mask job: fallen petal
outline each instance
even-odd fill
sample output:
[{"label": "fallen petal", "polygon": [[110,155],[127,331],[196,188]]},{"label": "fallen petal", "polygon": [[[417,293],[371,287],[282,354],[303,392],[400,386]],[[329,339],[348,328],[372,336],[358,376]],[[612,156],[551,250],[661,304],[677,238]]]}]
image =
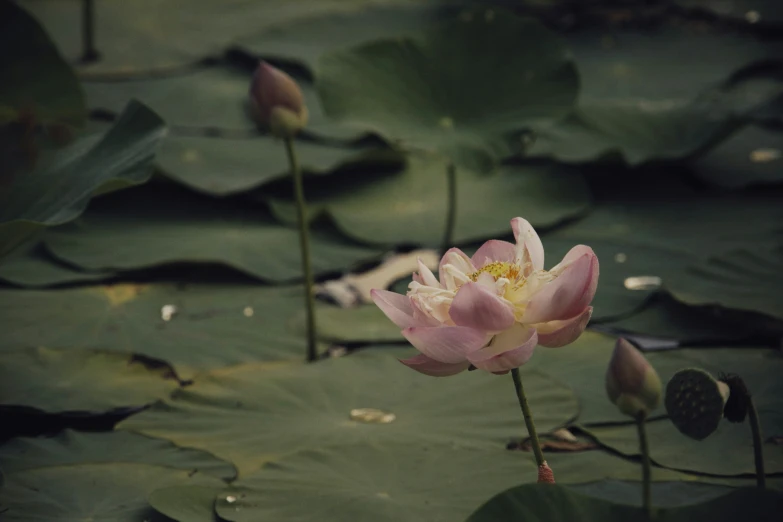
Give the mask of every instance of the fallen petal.
[{"label": "fallen petal", "polygon": [[570,319],[559,321],[553,321],[539,325],[535,325],[538,335],[538,343],[543,346],[552,348],[565,346],[575,341],[582,333],[586,327],[592,315],[593,307],[587,307],[584,312]]},{"label": "fallen petal", "polygon": [[460,363],[465,361],[468,353],[475,351],[484,346],[489,340],[491,336],[483,331],[461,326],[423,327],[406,328],[401,332],[411,344],[421,352],[431,358],[444,363]]},{"label": "fallen petal", "polygon": [[498,332],[510,328],[514,323],[514,311],[511,303],[497,296],[493,291],[478,283],[468,282],[460,287],[452,302],[449,314],[455,324],[485,331]]},{"label": "fallen petal", "polygon": [[433,359],[423,354],[418,355],[407,359],[401,359],[400,362],[412,369],[418,372],[429,376],[440,377],[444,377],[457,374],[468,369],[470,363],[466,361],[459,363],[444,363]]}]

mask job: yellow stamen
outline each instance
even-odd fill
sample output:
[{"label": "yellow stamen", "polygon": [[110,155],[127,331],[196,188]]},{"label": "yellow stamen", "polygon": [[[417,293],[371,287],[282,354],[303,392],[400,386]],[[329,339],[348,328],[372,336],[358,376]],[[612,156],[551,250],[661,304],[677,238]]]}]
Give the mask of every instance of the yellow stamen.
[{"label": "yellow stamen", "polygon": [[497,261],[486,265],[477,271],[469,275],[469,277],[472,281],[476,282],[482,273],[489,273],[496,281],[500,278],[505,278],[513,282],[517,280],[520,274],[521,268],[517,265],[506,262]]}]

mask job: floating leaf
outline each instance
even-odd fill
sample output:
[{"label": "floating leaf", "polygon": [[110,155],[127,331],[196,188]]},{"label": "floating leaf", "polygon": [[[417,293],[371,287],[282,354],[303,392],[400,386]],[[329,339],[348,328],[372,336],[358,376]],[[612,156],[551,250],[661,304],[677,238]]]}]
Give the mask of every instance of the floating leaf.
[{"label": "floating leaf", "polygon": [[84,210],[93,195],[146,181],[151,174],[151,166],[156,147],[165,132],[164,124],[157,115],[141,104],[132,101],[106,135],[85,137],[55,152],[46,165],[42,165],[34,171],[17,177],[3,193],[0,203],[0,255],[7,253],[42,227],[62,224],[73,220]]},{"label": "floating leaf", "polygon": [[[248,191],[272,181],[290,176],[290,169],[282,142],[271,137],[259,136],[243,140],[194,137],[172,137],[165,140],[157,157],[157,163],[165,176],[204,193],[222,196]],[[344,168],[358,168],[368,166],[400,165],[402,161],[398,153],[372,146],[360,148],[336,147],[300,140],[296,145],[296,151],[305,175],[325,175]]]},{"label": "floating leaf", "polygon": [[[307,366],[266,368],[258,365],[244,365],[211,373],[202,377],[192,386],[173,395],[171,399],[121,423],[121,428],[171,440],[180,446],[201,448],[235,463],[243,474],[257,470],[265,463],[313,446],[321,447],[362,441],[453,444],[459,447],[504,447],[508,440],[524,431],[517,402],[507,378],[470,371],[448,379],[434,379],[409,370],[399,363],[394,356],[408,356],[409,350],[386,350],[382,353],[360,353]],[[534,372],[525,374],[530,403],[537,413],[536,424],[542,432],[563,424],[576,413],[576,405],[570,392],[550,379]],[[394,414],[393,422],[380,424],[359,422],[350,418],[351,411],[359,408],[371,408]]]},{"label": "floating leaf", "polygon": [[103,464],[122,463],[155,465],[208,475],[228,480],[235,478],[236,472],[232,465],[202,451],[177,447],[170,442],[122,431],[115,431],[103,433],[88,433],[66,430],[51,438],[16,438],[0,446],[0,461],[6,473],[13,474],[18,472],[56,466],[69,466],[83,464]]},{"label": "floating leaf", "polygon": [[[50,231],[45,238],[46,246],[55,257],[87,270],[131,270],[181,262],[223,264],[264,281],[282,282],[300,279],[302,275],[297,229],[278,224],[264,211],[250,206],[198,196],[175,188],[167,191],[159,188],[155,190],[135,191],[101,199],[76,223]],[[312,230],[311,239],[313,271],[318,275],[342,270],[379,257],[381,251],[354,244],[328,230]],[[145,202],[139,207],[139,197]]]},{"label": "floating leaf", "polygon": [[143,519],[152,522],[165,522],[148,505],[146,498],[151,491],[168,486],[190,484],[220,484],[220,479],[197,474],[193,475],[188,471],[147,464],[113,463],[109,464],[81,464],[40,468],[9,474],[0,495],[4,522],[50,522],[56,520],[80,520],[91,519],[109,522],[136,522]]},{"label": "floating leaf", "polygon": [[165,376],[165,369],[152,370],[139,363],[134,363],[129,355],[94,352],[83,350],[61,350],[39,347],[25,350],[5,351],[0,356],[1,363],[0,372],[0,404],[26,406],[53,413],[68,411],[105,411],[115,408],[131,406],[143,406],[167,395],[177,387],[177,382]]},{"label": "floating leaf", "polygon": [[[308,191],[308,203],[312,209],[325,209],[338,228],[348,236],[370,244],[420,244],[441,247],[447,214],[446,161],[436,157],[411,156],[405,169],[396,173],[365,179],[353,177],[340,183],[340,178],[330,179],[327,187]],[[510,219],[522,215],[538,228],[550,227],[586,212],[591,204],[590,194],[581,174],[566,167],[548,164],[533,166],[503,166],[499,170],[483,173],[470,168],[456,168],[457,186],[456,221],[454,237],[457,244],[510,234]],[[271,210],[284,221],[292,222],[295,215],[293,201],[277,198],[272,200]]]},{"label": "floating leaf", "polygon": [[0,260],[0,280],[4,281],[17,286],[28,287],[44,287],[64,283],[96,281],[111,278],[114,274],[110,272],[91,272],[81,271],[58,261],[47,254],[40,243],[35,242],[27,246],[17,248],[14,253]]},{"label": "floating leaf", "polygon": [[0,77],[6,78],[0,87],[0,125],[22,118],[25,114],[32,118],[31,125],[63,124],[67,126],[80,126],[84,121],[86,114],[84,95],[74,72],[62,57],[49,37],[33,16],[14,2],[3,0],[0,5]]},{"label": "floating leaf", "polygon": [[316,69],[317,85],[326,113],[339,121],[368,126],[390,140],[401,140],[416,147],[434,148],[457,160],[462,150],[478,150],[497,158],[510,155],[501,139],[511,132],[522,130],[534,123],[564,116],[573,106],[578,90],[577,73],[564,43],[536,20],[519,18],[511,13],[481,10],[424,32],[419,38],[401,38],[376,41],[346,50],[340,50],[322,56]]},{"label": "floating leaf", "polygon": [[[68,349],[77,347],[143,355],[170,363],[182,379],[191,379],[196,371],[253,361],[265,361],[305,357],[305,334],[289,327],[287,322],[304,304],[302,287],[261,287],[249,285],[190,285],[183,288],[173,285],[118,284],[114,285],[63,290],[43,291],[0,290],[0,345],[5,351],[33,346]],[[172,306],[170,320],[164,320],[164,306]]]},{"label": "floating leaf", "polygon": [[[468,518],[467,522],[485,522],[501,520],[523,520],[527,522],[562,522],[576,520],[587,522],[606,522],[636,520],[643,520],[648,516],[643,508],[613,503],[580,494],[558,485],[540,484],[530,484],[513,488],[496,496],[481,507]],[[708,520],[716,522],[731,522],[746,517],[763,522],[776,520],[776,514],[783,502],[783,493],[755,488],[744,488],[700,504],[674,508],[656,508],[654,512],[655,520],[663,522],[676,522],[688,520]]]},{"label": "floating leaf", "polygon": [[179,522],[216,522],[220,520],[214,510],[215,500],[222,488],[218,487],[196,486],[172,486],[153,491],[148,498],[149,503],[155,510],[164,515]]}]

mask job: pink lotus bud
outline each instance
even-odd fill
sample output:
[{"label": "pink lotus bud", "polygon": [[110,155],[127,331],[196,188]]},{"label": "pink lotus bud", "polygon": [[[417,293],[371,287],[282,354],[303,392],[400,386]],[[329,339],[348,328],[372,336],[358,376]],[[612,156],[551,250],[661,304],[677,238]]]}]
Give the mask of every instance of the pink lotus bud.
[{"label": "pink lotus bud", "polygon": [[627,340],[620,338],[617,342],[609,364],[606,376],[606,390],[610,400],[625,414],[634,417],[642,414],[646,416],[660,404],[662,384],[657,373],[642,354]]},{"label": "pink lotus bud", "polygon": [[552,469],[548,465],[545,460],[542,465],[538,469],[538,474],[537,483],[542,483],[555,484],[555,482]]},{"label": "pink lotus bud", "polygon": [[301,90],[295,81],[284,72],[262,61],[255,71],[249,92],[255,118],[259,123],[268,127],[273,135],[280,137],[291,137],[307,125],[308,113]]}]

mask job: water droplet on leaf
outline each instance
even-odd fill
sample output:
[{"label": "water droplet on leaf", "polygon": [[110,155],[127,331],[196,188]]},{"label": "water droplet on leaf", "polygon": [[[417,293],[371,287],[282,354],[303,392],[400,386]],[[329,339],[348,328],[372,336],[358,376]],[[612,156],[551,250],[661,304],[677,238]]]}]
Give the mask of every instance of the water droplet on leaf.
[{"label": "water droplet on leaf", "polygon": [[178,308],[174,305],[168,304],[161,307],[161,320],[169,322],[178,312]]},{"label": "water droplet on leaf", "polygon": [[617,253],[614,258],[615,262],[620,263],[625,263],[627,260],[627,255],[624,253]]},{"label": "water droplet on leaf", "polygon": [[252,307],[248,306],[247,306],[243,309],[243,313],[245,317],[252,317],[254,314],[254,310]]}]

